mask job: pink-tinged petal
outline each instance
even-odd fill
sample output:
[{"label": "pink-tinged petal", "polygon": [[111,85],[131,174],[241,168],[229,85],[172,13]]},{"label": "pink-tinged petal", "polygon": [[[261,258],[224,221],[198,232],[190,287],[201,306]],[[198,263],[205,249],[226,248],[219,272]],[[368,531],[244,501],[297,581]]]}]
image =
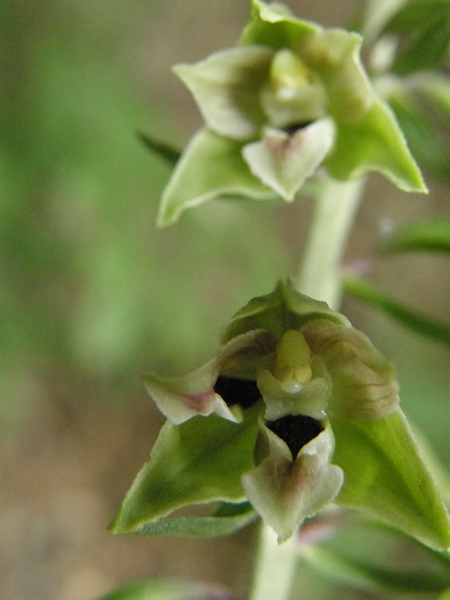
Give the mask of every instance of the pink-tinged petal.
[{"label": "pink-tinged petal", "polygon": [[329,405],[328,414],[351,420],[376,420],[390,415],[397,408],[399,401],[395,368],[372,344],[365,334],[350,327],[341,326],[324,319],[314,319],[305,324],[301,330],[307,341],[313,354],[316,353],[323,358],[332,381],[332,395]]},{"label": "pink-tinged petal", "polygon": [[296,459],[292,461],[292,456],[287,444],[267,428],[264,427],[270,449],[269,455],[254,469],[243,474],[242,483],[247,496],[257,512],[262,516],[263,520],[277,532],[279,544],[292,536],[305,518],[312,516],[336,497],[343,483],[343,472],[338,466],[328,464],[334,448],[334,436],[328,423],[322,432],[300,449]]},{"label": "pink-tinged petal", "polygon": [[298,130],[290,135],[282,130],[274,129],[268,129],[261,141],[246,144],[242,149],[243,156],[253,174],[287,201],[292,201],[296,194],[308,177],[312,176],[332,147],[335,133],[334,125],[331,119],[324,118]]},{"label": "pink-tinged petal", "polygon": [[174,424],[180,424],[197,415],[207,416],[214,413],[235,423],[240,419],[230,410],[224,400],[214,390],[214,385],[223,368],[231,376],[256,378],[256,365],[260,357],[265,355],[274,344],[274,336],[268,332],[261,330],[255,330],[236,336],[224,345],[220,353],[202,366],[189,374],[179,377],[170,377],[164,378],[154,374],[145,377],[144,382],[147,390],[161,412]]}]

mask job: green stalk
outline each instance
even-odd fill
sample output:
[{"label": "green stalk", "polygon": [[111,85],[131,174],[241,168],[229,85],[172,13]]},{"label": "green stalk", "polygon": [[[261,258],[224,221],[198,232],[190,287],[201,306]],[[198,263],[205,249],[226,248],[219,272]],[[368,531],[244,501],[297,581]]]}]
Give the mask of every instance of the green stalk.
[{"label": "green stalk", "polygon": [[[338,308],[341,297],[341,272],[340,267],[349,233],[363,192],[364,181],[339,182],[329,179],[316,198],[315,208],[310,226],[296,283],[296,287],[299,291],[317,299],[326,301],[332,308]],[[295,575],[295,569],[299,556],[294,537],[278,546],[275,533],[267,526],[262,523],[253,574],[253,582],[248,600],[288,600]]]},{"label": "green stalk", "polygon": [[248,600],[286,600],[289,598],[295,572],[295,566],[297,558],[297,552],[295,548],[295,543],[292,538],[281,545],[278,545],[277,536],[271,528],[263,523],[261,523],[259,534],[259,538],[255,564],[253,571],[253,582],[250,594]]},{"label": "green stalk", "polygon": [[364,180],[341,182],[329,179],[323,186],[322,190],[316,198],[312,220],[309,229],[296,283],[298,291],[316,299],[326,301],[332,309],[338,309],[341,299],[341,265],[347,241],[362,194],[364,186]]}]

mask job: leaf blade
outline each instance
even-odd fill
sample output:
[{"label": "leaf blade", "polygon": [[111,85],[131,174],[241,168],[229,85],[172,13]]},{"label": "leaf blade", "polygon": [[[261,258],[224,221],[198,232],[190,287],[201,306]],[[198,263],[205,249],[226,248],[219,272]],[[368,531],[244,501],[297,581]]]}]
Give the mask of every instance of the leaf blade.
[{"label": "leaf blade", "polygon": [[393,253],[409,251],[432,251],[450,253],[450,217],[434,217],[408,223],[396,229],[381,246],[381,250],[386,253]]},{"label": "leaf blade", "polygon": [[350,276],[346,276],[343,281],[345,290],[356,298],[371,305],[381,309],[397,321],[411,330],[422,335],[432,338],[433,340],[450,346],[450,327],[446,322],[433,319],[423,314],[408,308],[389,297],[361,278]]}]

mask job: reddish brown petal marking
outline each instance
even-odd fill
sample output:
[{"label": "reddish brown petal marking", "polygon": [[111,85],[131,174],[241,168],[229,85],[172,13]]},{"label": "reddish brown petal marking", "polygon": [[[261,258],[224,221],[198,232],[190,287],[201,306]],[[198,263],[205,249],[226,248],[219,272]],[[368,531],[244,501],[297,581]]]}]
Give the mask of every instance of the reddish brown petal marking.
[{"label": "reddish brown petal marking", "polygon": [[204,392],[199,394],[189,395],[184,396],[186,406],[200,414],[205,412],[208,405],[214,398],[215,394],[213,389]]}]

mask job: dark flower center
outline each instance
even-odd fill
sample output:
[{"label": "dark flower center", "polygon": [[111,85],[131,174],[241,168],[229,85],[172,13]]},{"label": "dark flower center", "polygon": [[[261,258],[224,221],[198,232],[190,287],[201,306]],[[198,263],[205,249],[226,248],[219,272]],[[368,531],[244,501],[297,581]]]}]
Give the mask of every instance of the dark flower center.
[{"label": "dark flower center", "polygon": [[243,379],[234,378],[220,375],[218,378],[214,387],[215,392],[220,395],[228,406],[238,405],[244,409],[248,409],[258,402],[261,398],[261,394],[255,381]]},{"label": "dark flower center", "polygon": [[297,132],[300,129],[302,129],[306,127],[312,123],[312,121],[307,122],[291,124],[283,128],[283,131],[289,135],[290,136]]},{"label": "dark flower center", "polygon": [[295,460],[300,449],[310,441],[319,435],[324,429],[320,421],[308,416],[300,415],[288,415],[274,421],[266,422],[266,426],[281,439],[287,444],[292,454],[293,460]]}]

